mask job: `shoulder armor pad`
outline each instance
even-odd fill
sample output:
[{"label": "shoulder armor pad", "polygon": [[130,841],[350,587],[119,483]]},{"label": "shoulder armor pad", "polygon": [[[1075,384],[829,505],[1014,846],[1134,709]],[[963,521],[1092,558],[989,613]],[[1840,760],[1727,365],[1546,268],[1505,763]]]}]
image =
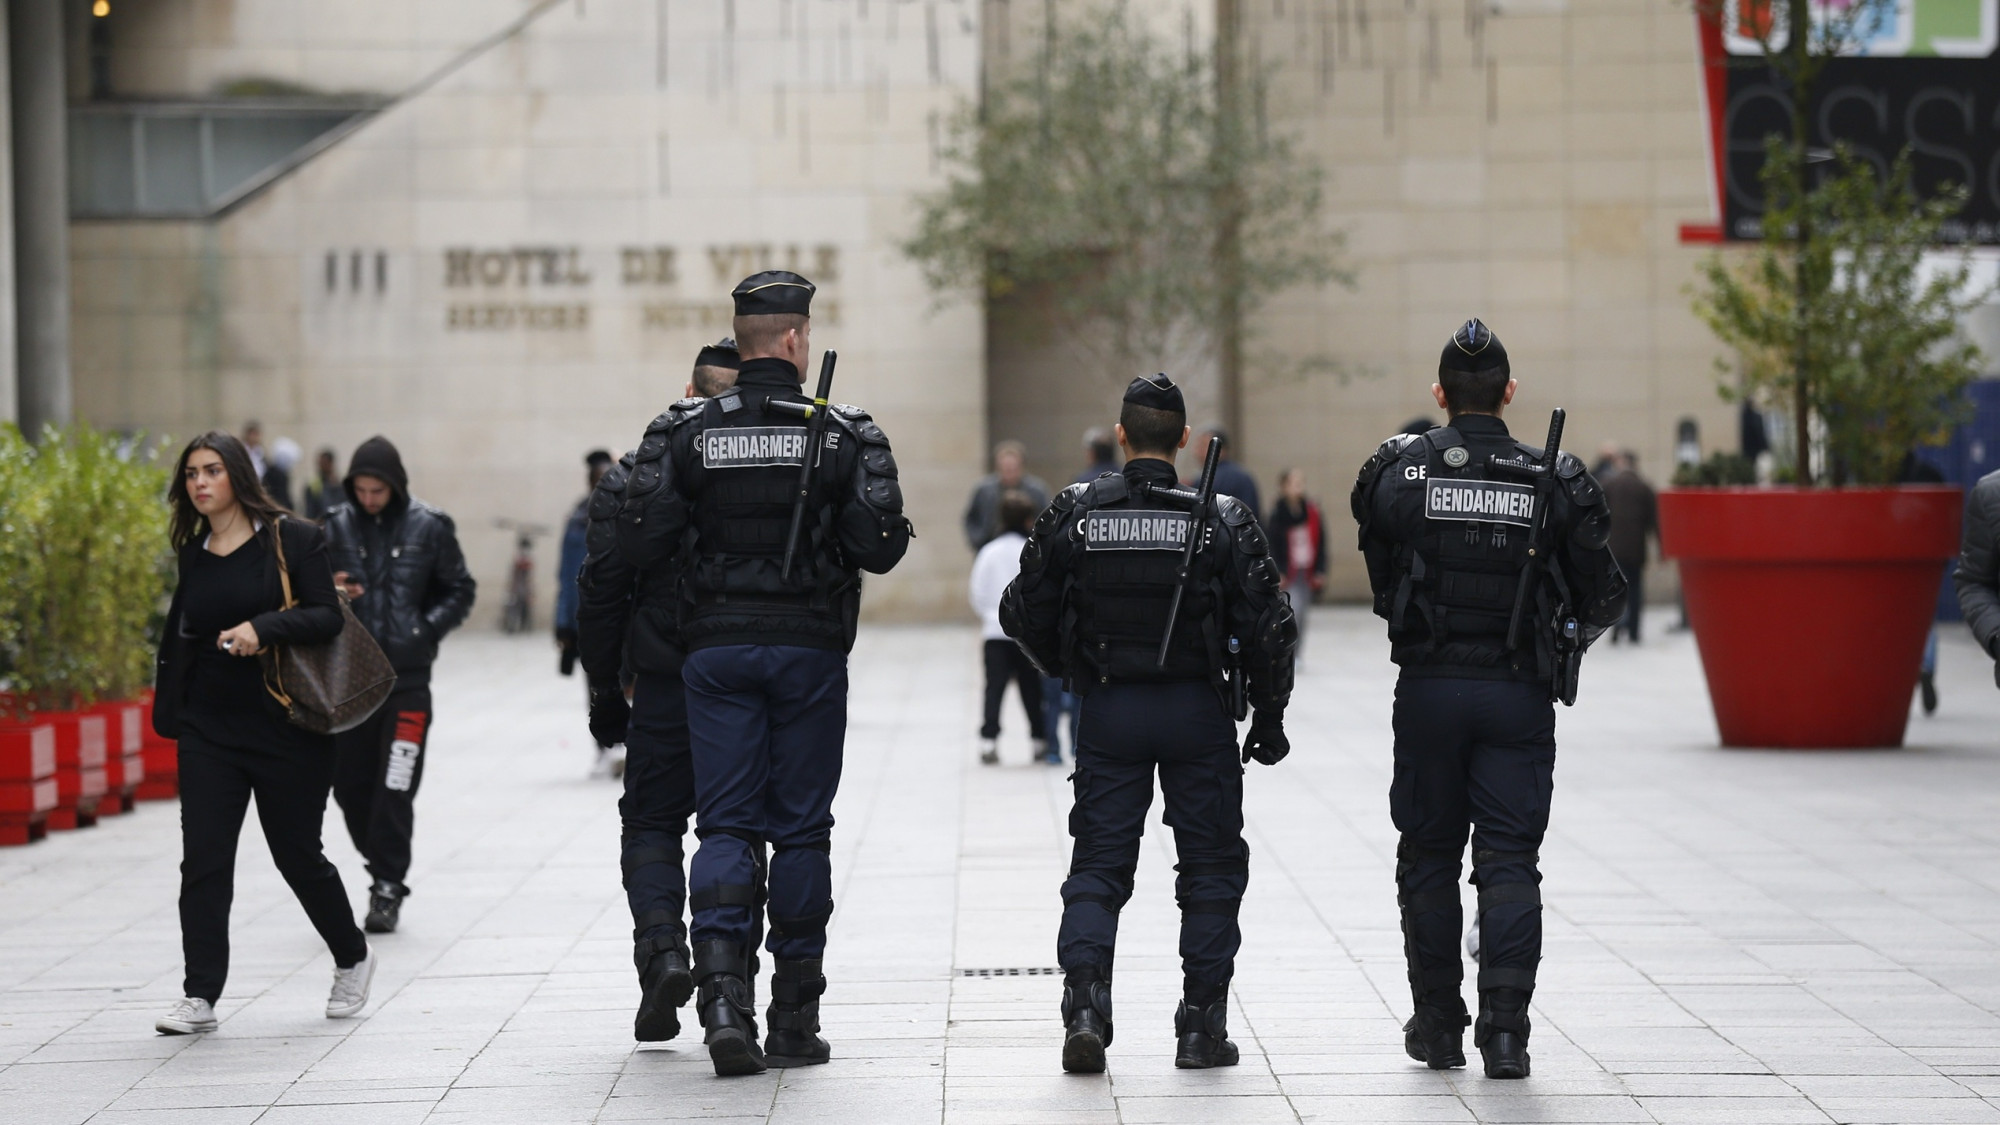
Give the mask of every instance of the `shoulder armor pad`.
[{"label": "shoulder armor pad", "polygon": [[610,519],[616,516],[622,504],[632,464],[629,453],[620,463],[607,470],[591,493],[588,509],[588,517],[592,520]]},{"label": "shoulder armor pad", "polygon": [[1422,435],[1400,433],[1387,438],[1378,448],[1378,454],[1386,458],[1393,458],[1409,450],[1411,446],[1421,440]]},{"label": "shoulder armor pad", "polygon": [[842,428],[853,434],[860,442],[870,445],[886,447],[890,444],[886,435],[868,412],[858,407],[845,404],[828,404],[832,419],[838,420]]},{"label": "shoulder armor pad", "polygon": [[1557,478],[1572,503],[1580,508],[1591,508],[1603,504],[1603,494],[1600,485],[1584,468],[1580,461],[1566,454],[1561,454],[1557,464]]},{"label": "shoulder armor pad", "polygon": [[1062,523],[1078,505],[1090,488],[1088,484],[1072,484],[1058,493],[1038,517],[1034,530],[1034,538],[1041,539],[1053,536]]},{"label": "shoulder armor pad", "polygon": [[1455,428],[1447,426],[1433,428],[1421,436],[1430,444],[1432,448],[1440,450],[1465,444],[1462,436]]},{"label": "shoulder armor pad", "polygon": [[1050,508],[1064,512],[1074,509],[1092,485],[1079,483],[1068,486],[1056,494],[1050,503]]},{"label": "shoulder armor pad", "polygon": [[706,397],[698,396],[688,396],[678,401],[669,408],[669,413],[686,413],[699,410],[707,401]]},{"label": "shoulder armor pad", "polygon": [[1218,494],[1216,498],[1216,512],[1223,523],[1233,528],[1243,527],[1254,522],[1254,515],[1246,504],[1233,496]]},{"label": "shoulder armor pad", "polygon": [[1088,491],[1090,498],[1090,506],[1095,507],[1122,501],[1130,495],[1129,483],[1122,474],[1106,473],[1085,485],[1069,487],[1082,487]]}]

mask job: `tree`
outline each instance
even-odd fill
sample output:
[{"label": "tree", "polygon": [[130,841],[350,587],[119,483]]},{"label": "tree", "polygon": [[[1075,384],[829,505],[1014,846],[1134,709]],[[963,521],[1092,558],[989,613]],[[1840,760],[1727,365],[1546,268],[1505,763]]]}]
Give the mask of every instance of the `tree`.
[{"label": "tree", "polygon": [[[1966,410],[1965,387],[1982,369],[1978,350],[1958,334],[1961,315],[1983,301],[1983,295],[1966,296],[1969,260],[1925,276],[1923,254],[1938,242],[1941,227],[1965,205],[1964,188],[1924,201],[1914,189],[1908,152],[1897,158],[1884,184],[1873,165],[1838,147],[1833,156],[1834,173],[1819,186],[1802,194],[1784,141],[1771,139],[1763,175],[1767,203],[1763,242],[1752,258],[1733,264],[1716,254],[1701,267],[1705,288],[1696,295],[1695,310],[1719,338],[1735,348],[1742,362],[1742,393],[1789,400],[1799,417],[1821,421],[1831,483],[1891,484],[1914,448],[1943,441]],[[1809,447],[1802,431],[1796,479],[1809,485]]]},{"label": "tree", "polygon": [[1812,297],[1826,287],[1809,273],[1810,255],[1802,251],[1813,239],[1814,206],[1795,206],[1782,219],[1773,211],[1773,198],[1804,199],[1811,189],[1812,165],[1831,155],[1810,145],[1810,113],[1817,81],[1830,59],[1855,52],[1885,19],[1894,18],[1900,0],[1788,0],[1782,22],[1778,19],[1779,0],[1696,0],[1699,14],[1757,43],[1762,65],[1771,71],[1785,89],[1791,136],[1781,143],[1767,137],[1767,160],[1761,178],[1766,190],[1767,208],[1763,225],[1765,254],[1774,247],[1773,230],[1788,232],[1800,250],[1790,271],[1795,327],[1790,338],[1793,372],[1786,384],[1794,424],[1795,478],[1801,485],[1811,485],[1811,403],[1816,375],[1811,366],[1808,325],[1813,318]]},{"label": "tree", "polygon": [[[1227,59],[1229,36],[1213,56],[1162,45],[1121,4],[1054,21],[1033,62],[990,84],[982,103],[962,105],[950,120],[944,152],[949,172],[944,187],[921,198],[917,231],[902,247],[939,291],[971,289],[993,298],[1032,293],[1047,294],[1059,329],[1096,354],[1106,375],[1121,383],[1132,374],[1241,353],[1243,324],[1267,298],[1291,286],[1349,279],[1337,261],[1340,239],[1320,230],[1320,171],[1297,156],[1289,140],[1262,127],[1262,86],[1239,88]],[[1232,425],[1236,408],[1225,392],[1224,422]]]}]

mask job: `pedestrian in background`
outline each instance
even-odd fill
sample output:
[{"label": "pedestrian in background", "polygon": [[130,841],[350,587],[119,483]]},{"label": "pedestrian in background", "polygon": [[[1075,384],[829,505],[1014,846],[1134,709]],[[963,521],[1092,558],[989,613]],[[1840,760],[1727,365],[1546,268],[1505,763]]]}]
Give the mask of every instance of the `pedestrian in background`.
[{"label": "pedestrian in background", "polygon": [[1639,474],[1636,467],[1636,453],[1620,450],[1609,458],[1610,470],[1601,482],[1610,516],[1608,548],[1627,580],[1628,592],[1624,616],[1611,630],[1611,643],[1618,643],[1621,633],[1634,644],[1639,644],[1644,603],[1644,572],[1649,559],[1649,544],[1658,537],[1657,501],[1655,491]]},{"label": "pedestrian in background", "polygon": [[296,441],[288,437],[281,436],[271,441],[267,465],[262,481],[266,491],[277,504],[289,511],[294,508],[291,483],[293,471],[302,459],[302,450]]},{"label": "pedestrian in background", "polygon": [[399,923],[400,903],[411,892],[405,881],[411,858],[414,806],[432,721],[430,674],[442,638],[466,619],[477,593],[448,514],[412,497],[399,452],[385,437],[375,436],[362,443],[351,459],[344,487],[348,502],[334,509],[325,524],[336,579],[346,590],[357,618],[384,650],[398,676],[391,694],[370,720],[336,736],[335,793],[354,843],[373,877],[365,928],[372,933],[392,933]]},{"label": "pedestrian in background", "polygon": [[[322,852],[321,827],[335,759],[332,738],[296,727],[266,687],[258,653],[273,646],[326,644],[343,628],[323,532],[308,521],[293,519],[264,492],[243,443],[226,433],[210,432],[190,442],[180,457],[167,492],[179,575],[156,656],[155,732],[178,743],[183,855],[179,908],[185,964],[184,997],[155,1023],[160,1033],[182,1034],[215,1030],[214,1007],[226,983],[230,954],[229,923],[236,849],[252,795],[273,861],[333,955],[336,974],[325,1012],[328,1018],[352,1017],[365,1005],[376,963],[355,920],[338,871]],[[297,606],[286,610],[278,553],[280,547]]]},{"label": "pedestrian in background", "polygon": [[1299,636],[1296,652],[1303,659],[1310,607],[1323,584],[1327,568],[1324,527],[1320,507],[1306,496],[1304,470],[1288,467],[1280,477],[1281,493],[1270,514],[1266,529],[1284,569],[1281,584],[1294,610]]},{"label": "pedestrian in background", "polygon": [[1219,439],[1222,443],[1222,452],[1215,479],[1216,493],[1234,497],[1245,505],[1254,517],[1263,512],[1258,485],[1252,475],[1233,459],[1233,452],[1226,431],[1218,426],[1211,426],[1202,432],[1193,449],[1194,455],[1188,468],[1192,474],[1186,482],[1191,488],[1197,484],[1208,453],[1208,444]]},{"label": "pedestrian in background", "polygon": [[2000,471],[1983,476],[1971,489],[1966,510],[1961,553],[1952,575],[1964,621],[1983,651],[1996,661],[1996,685],[2000,685]]},{"label": "pedestrian in background", "polygon": [[1083,437],[1083,445],[1088,464],[1074,479],[1074,483],[1088,483],[1107,473],[1115,474],[1120,471],[1117,446],[1111,428],[1096,426],[1087,429]]},{"label": "pedestrian in background", "polygon": [[304,513],[306,518],[319,522],[323,521],[330,510],[341,502],[343,496],[337,468],[337,454],[331,447],[324,447],[317,453],[314,477],[305,484],[303,491]]},{"label": "pedestrian in background", "polygon": [[1037,512],[1047,505],[1050,494],[1046,484],[1038,478],[1025,473],[1025,445],[1015,440],[1003,440],[995,445],[993,452],[994,471],[981,479],[973,491],[963,517],[964,532],[969,546],[975,553],[1001,532],[998,512],[1001,493],[1017,488],[1026,493],[1035,504]]},{"label": "pedestrian in background", "polygon": [[1034,760],[1061,765],[1060,753],[1051,759],[1042,694],[1042,678],[1026,655],[1005,633],[999,621],[999,606],[1006,587],[1020,572],[1021,551],[1038,512],[1028,495],[1018,489],[1002,494],[999,510],[1002,533],[981,548],[974,562],[969,584],[969,602],[982,623],[985,686],[980,761],[987,765],[997,765],[1001,707],[1008,683],[1015,682],[1029,725]]},{"label": "pedestrian in background", "polygon": [[578,655],[577,616],[579,603],[578,576],[587,553],[590,493],[613,463],[612,455],[602,448],[586,453],[586,494],[574,507],[565,524],[557,569],[558,592],[554,618],[554,634],[559,653],[559,672],[563,677],[573,676]]}]

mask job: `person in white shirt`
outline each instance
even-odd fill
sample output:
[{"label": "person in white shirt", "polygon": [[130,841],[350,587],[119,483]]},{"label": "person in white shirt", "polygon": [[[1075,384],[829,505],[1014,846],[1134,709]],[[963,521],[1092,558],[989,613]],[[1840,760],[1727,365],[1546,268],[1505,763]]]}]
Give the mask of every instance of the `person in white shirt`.
[{"label": "person in white shirt", "polygon": [[987,765],[997,764],[1001,705],[1008,682],[1014,682],[1027,715],[1035,760],[1051,762],[1045,727],[1042,681],[1030,660],[1002,630],[998,614],[1003,591],[1019,573],[1021,552],[1038,510],[1032,498],[1025,492],[1014,488],[1003,493],[997,508],[1001,533],[978,550],[969,581],[969,601],[972,609],[981,616],[984,654],[985,688],[980,761]]}]

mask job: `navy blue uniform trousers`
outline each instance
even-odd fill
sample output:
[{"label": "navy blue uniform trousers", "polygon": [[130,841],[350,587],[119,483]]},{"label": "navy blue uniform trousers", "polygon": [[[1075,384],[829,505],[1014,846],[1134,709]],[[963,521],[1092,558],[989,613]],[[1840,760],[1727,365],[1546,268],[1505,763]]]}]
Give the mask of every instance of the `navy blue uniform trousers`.
[{"label": "navy blue uniform trousers", "polygon": [[634,941],[684,936],[683,912],[687,897],[683,840],[696,804],[685,688],[678,675],[644,675],[635,682],[619,811],[621,822],[621,870],[634,925]]},{"label": "navy blue uniform trousers", "polygon": [[[848,689],[847,662],[844,653],[797,646],[742,645],[705,648],[689,654],[684,669],[700,842],[690,875],[693,941],[730,941],[755,946],[767,886],[770,933],[767,949],[781,961],[821,958],[832,907],[829,847],[834,820],[831,808],[842,770]],[[770,847],[767,876],[764,847]]]},{"label": "navy blue uniform trousers", "polygon": [[1554,707],[1546,685],[1476,679],[1405,677],[1398,680],[1393,710],[1394,772],[1390,795],[1392,819],[1401,834],[1396,882],[1405,918],[1406,957],[1415,1001],[1455,1007],[1464,975],[1458,949],[1464,921],[1457,883],[1470,826],[1475,884],[1480,890],[1480,958],[1482,970],[1534,971],[1541,953],[1538,852],[1548,824],[1556,748]]},{"label": "navy blue uniform trousers", "polygon": [[1177,855],[1176,897],[1182,911],[1180,951],[1187,979],[1205,984],[1228,984],[1240,942],[1237,913],[1247,882],[1248,848],[1242,837],[1243,768],[1238,757],[1235,727],[1214,689],[1205,682],[1169,684],[1112,684],[1095,687],[1082,701],[1069,829],[1075,841],[1069,875],[1062,887],[1064,910],[1058,940],[1058,960],[1065,972],[1094,967],[1108,977],[1113,965],[1119,912],[1131,896],[1156,769],[1164,802],[1164,821],[1174,831]]}]

